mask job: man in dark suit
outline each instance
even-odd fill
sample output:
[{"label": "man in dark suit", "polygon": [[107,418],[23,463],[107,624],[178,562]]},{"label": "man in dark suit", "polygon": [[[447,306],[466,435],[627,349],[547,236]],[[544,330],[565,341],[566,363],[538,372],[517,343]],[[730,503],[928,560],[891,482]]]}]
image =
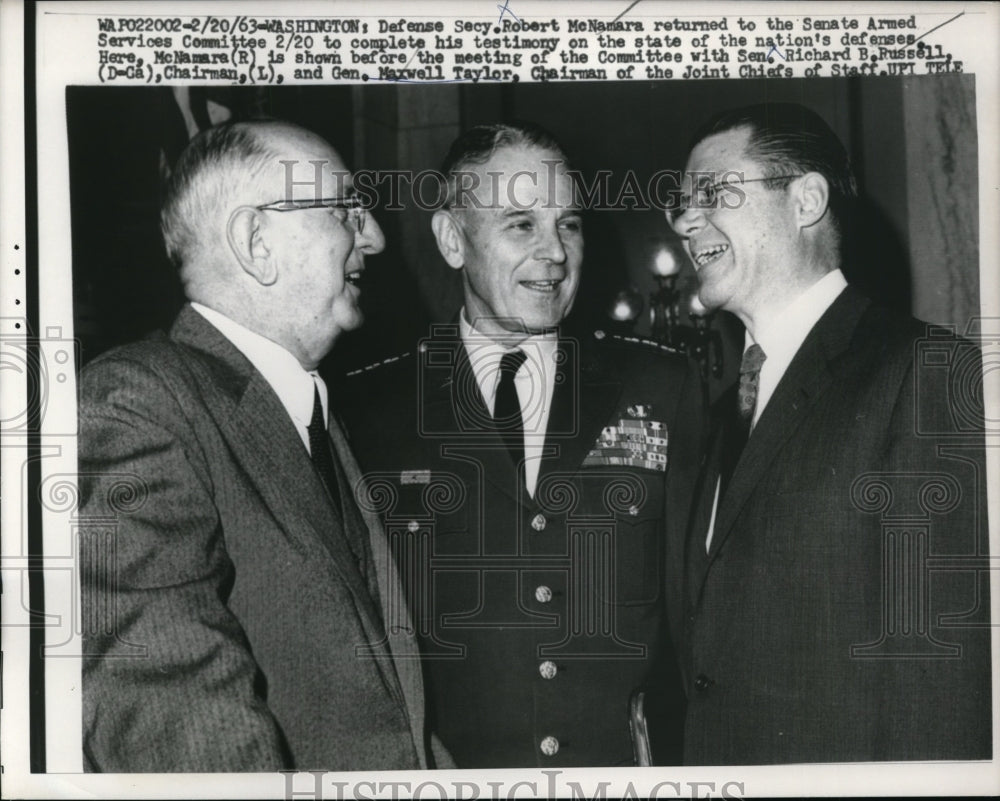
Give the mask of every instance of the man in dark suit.
[{"label": "man in dark suit", "polygon": [[683,237],[699,275],[701,301],[736,314],[747,328],[740,384],[719,402],[713,444],[688,542],[684,610],[684,670],[689,696],[684,746],[686,764],[713,764],[990,758],[991,752],[991,684],[981,354],[973,344],[878,307],[846,283],[840,270],[844,209],[856,191],[845,149],[823,120],[800,105],[767,104],[724,113],[703,126],[688,157],[685,202],[671,213],[672,227]]},{"label": "man in dark suit", "polygon": [[385,245],[378,223],[355,204],[350,173],[329,143],[300,128],[276,121],[223,126],[200,133],[179,159],[166,192],[161,221],[168,252],[178,264],[188,299],[169,334],[111,351],[85,367],[80,380],[81,585],[86,628],[83,676],[84,766],[92,771],[270,771],[289,768],[343,770],[407,769],[426,766],[422,688],[413,639],[382,624],[391,598],[393,619],[407,619],[398,604],[397,580],[379,521],[352,501],[360,472],[329,409],[328,392],[315,368],[341,333],[361,325],[356,283],[366,256]]},{"label": "man in dark suit", "polygon": [[[419,634],[428,692],[428,717],[460,767],[602,766],[634,764],[628,703],[633,690],[651,679],[658,685],[663,731],[679,730],[683,696],[666,622],[663,587],[681,582],[681,555],[667,552],[667,531],[683,531],[701,445],[701,395],[698,374],[684,358],[665,346],[595,330],[576,340],[559,330],[575,299],[583,254],[581,211],[562,148],[545,131],[523,124],[471,128],[453,144],[443,169],[449,185],[448,205],[434,214],[432,224],[439,250],[448,265],[462,273],[465,304],[455,324],[436,327],[410,354],[357,373],[345,413],[353,446],[371,483],[370,507],[380,512],[394,545]],[[679,760],[676,741],[661,736],[654,759]]]}]

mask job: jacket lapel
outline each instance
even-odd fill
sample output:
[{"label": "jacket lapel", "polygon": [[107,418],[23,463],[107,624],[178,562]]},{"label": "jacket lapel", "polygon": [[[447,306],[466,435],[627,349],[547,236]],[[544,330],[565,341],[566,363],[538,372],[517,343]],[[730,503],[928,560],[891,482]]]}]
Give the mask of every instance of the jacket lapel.
[{"label": "jacket lapel", "polygon": [[551,474],[576,474],[616,408],[622,391],[622,383],[591,354],[581,355],[574,349],[564,347],[561,341],[560,348],[563,358],[557,360],[559,372],[556,377],[545,443],[546,447],[539,472],[539,484],[544,476]]},{"label": "jacket lapel", "polygon": [[[376,656],[375,660],[386,684],[399,703],[412,710],[417,700],[412,687],[414,679],[410,674],[398,675],[397,669],[412,668],[412,652],[409,663],[401,667],[395,665],[388,655],[403,650],[406,643],[395,641],[413,638],[405,634],[413,630],[404,601],[399,594],[400,587],[389,545],[378,517],[360,500],[367,496],[367,490],[360,469],[335,416],[331,414],[328,418],[328,430],[335,456],[339,459],[348,485],[357,501],[357,507],[366,525],[370,554],[373,561],[370,572],[379,577],[380,593],[376,588],[377,596],[381,602],[381,614],[376,610],[370,591],[363,592],[366,614],[362,616],[370,646]],[[394,637],[393,626],[397,627],[399,636]],[[345,537],[338,537],[346,547]],[[422,709],[422,695],[419,702]]]},{"label": "jacket lapel", "polygon": [[421,399],[424,429],[454,444],[456,448],[472,455],[481,466],[484,478],[515,501],[522,501],[523,488],[519,486],[518,475],[505,444],[493,427],[491,414],[483,398],[465,347],[457,332],[454,337],[447,337],[435,343],[435,348],[446,349],[451,353],[448,370],[431,373],[424,385]]},{"label": "jacket lapel", "polygon": [[[556,378],[538,481],[548,474],[577,472],[618,403],[622,389],[621,383],[590,354],[581,356],[577,350],[566,347],[559,341],[564,358],[557,360],[559,373]],[[452,349],[451,368],[445,376],[436,376],[424,386],[423,401],[424,424],[431,430],[453,439],[467,439],[481,465],[483,477],[513,500],[527,505],[533,502],[521,486],[505,445],[492,427],[491,416],[474,377],[466,349],[458,335],[436,344],[448,344]]]},{"label": "jacket lapel", "polygon": [[829,366],[849,345],[852,333],[869,301],[849,286],[834,302],[809,333],[780,381],[752,433],[735,468],[726,494],[719,504],[709,557],[711,561],[732,531],[739,514],[763,475],[786,443],[796,432],[808,415],[817,398],[830,386],[833,377]]},{"label": "jacket lapel", "polygon": [[378,615],[364,579],[350,550],[339,519],[286,411],[267,382],[240,352],[219,332],[190,307],[184,307],[171,332],[171,337],[180,343],[199,351],[202,358],[190,361],[193,370],[201,373],[205,403],[233,454],[282,528],[306,549],[311,545],[304,534],[310,532],[329,553],[334,571],[351,590],[367,631],[378,630]]}]

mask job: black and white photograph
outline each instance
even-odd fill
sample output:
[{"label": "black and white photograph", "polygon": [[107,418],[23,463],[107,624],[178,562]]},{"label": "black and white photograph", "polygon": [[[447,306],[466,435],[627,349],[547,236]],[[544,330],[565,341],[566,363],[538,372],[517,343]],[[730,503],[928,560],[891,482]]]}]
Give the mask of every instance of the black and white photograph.
[{"label": "black and white photograph", "polygon": [[[773,6],[833,42],[822,78],[772,72],[821,45],[772,37],[764,59],[740,55],[739,31],[783,28],[766,7],[745,18],[716,8],[734,63],[714,54],[706,77],[641,78],[607,39],[575,39],[582,61],[560,49],[577,16],[607,19],[585,32],[634,37],[643,62],[706,25],[670,2],[591,10],[524,1],[475,11],[442,4],[440,15],[401,8],[342,12],[371,23],[372,62],[442,19],[444,34],[497,43],[488,68],[502,72],[505,53],[531,64],[528,38],[559,34],[554,75],[464,78],[426,54],[386,72],[355,56],[364,77],[311,81],[196,80],[179,48],[140,83],[112,43],[98,81],[64,79],[41,50],[34,68],[58,76],[26,106],[22,238],[5,236],[26,266],[5,287],[2,369],[27,381],[27,408],[5,400],[4,476],[18,475],[19,510],[4,496],[5,703],[17,692],[18,729],[3,727],[23,774],[67,781],[55,794],[190,797],[207,773],[206,797],[263,793],[271,797],[454,797],[724,797],[995,792],[996,506],[1000,316],[996,279],[995,121],[996,73],[831,68],[838,41],[884,53],[834,12],[805,24],[788,3]],[[929,22],[915,14],[907,43],[950,16],[944,4]],[[333,73],[300,41],[284,55]],[[887,19],[906,31],[912,10],[885,3]],[[982,3],[983,25],[997,27],[996,6]],[[299,18],[340,15],[311,6]]]}]

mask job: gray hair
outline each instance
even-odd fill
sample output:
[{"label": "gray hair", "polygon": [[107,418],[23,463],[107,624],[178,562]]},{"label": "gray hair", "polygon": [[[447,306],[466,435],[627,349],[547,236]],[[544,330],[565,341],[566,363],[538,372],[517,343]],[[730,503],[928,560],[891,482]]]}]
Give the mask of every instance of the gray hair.
[{"label": "gray hair", "polygon": [[249,202],[261,192],[258,181],[267,168],[273,166],[279,155],[263,141],[257,129],[261,126],[276,124],[272,122],[226,123],[204,130],[192,139],[179,158],[167,182],[161,207],[160,223],[167,254],[177,267],[182,269],[189,264],[200,248],[216,244],[204,241],[205,222],[230,205],[234,198]]}]

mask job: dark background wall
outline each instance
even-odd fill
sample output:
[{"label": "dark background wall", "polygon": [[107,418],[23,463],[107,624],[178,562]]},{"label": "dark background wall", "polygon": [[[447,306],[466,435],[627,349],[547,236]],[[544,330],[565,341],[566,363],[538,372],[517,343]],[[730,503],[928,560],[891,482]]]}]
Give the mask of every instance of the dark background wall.
[{"label": "dark background wall", "polygon": [[[880,299],[932,322],[956,324],[961,331],[978,310],[977,148],[973,76],[952,77],[471,85],[391,84],[352,86],[193,90],[180,102],[172,89],[73,87],[66,92],[70,150],[76,328],[85,361],[106,348],[168,325],[182,300],[175,274],[163,255],[157,224],[160,177],[195,129],[209,123],[203,111],[207,101],[240,119],[267,115],[299,122],[329,139],[352,168],[425,170],[438,167],[451,140],[468,125],[512,118],[533,120],[553,131],[586,176],[610,169],[610,195],[616,196],[629,170],[643,187],[657,170],[683,168],[688,142],[696,127],[717,110],[757,102],[799,102],[819,112],[842,138],[855,164],[864,194],[846,232],[850,248],[844,267],[849,279]],[[387,236],[386,252],[370,259],[364,292],[369,323],[337,344],[331,369],[350,369],[410,348],[431,322],[450,321],[461,302],[459,276],[439,258],[429,227],[430,212],[409,204],[401,211],[374,210]],[[577,326],[600,326],[615,291],[633,285],[645,298],[653,287],[651,262],[658,248],[671,248],[685,264],[678,283],[686,299],[696,288],[696,276],[659,210],[593,211],[586,220],[585,278],[574,315]],[[740,329],[724,312],[712,320],[726,343],[726,381],[731,375]],[[635,329],[648,332],[646,308]]]}]

